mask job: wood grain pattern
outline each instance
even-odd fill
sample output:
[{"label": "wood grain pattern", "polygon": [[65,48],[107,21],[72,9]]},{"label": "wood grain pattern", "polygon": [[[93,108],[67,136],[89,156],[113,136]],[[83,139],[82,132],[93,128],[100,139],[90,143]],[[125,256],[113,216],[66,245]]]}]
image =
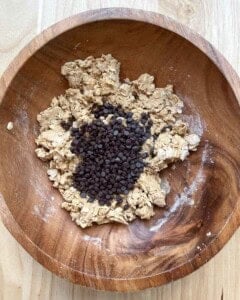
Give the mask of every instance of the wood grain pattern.
[{"label": "wood grain pattern", "polygon": [[[235,260],[238,264],[238,258],[237,254],[239,250],[235,245],[237,241],[236,235],[225,249],[212,261],[197,272],[187,278],[164,287],[129,296],[132,299],[144,299],[151,296],[154,299],[164,298],[171,299],[191,299],[191,295],[198,295],[200,299],[220,299],[222,291],[221,287],[224,286],[224,296],[227,299],[234,299],[239,285],[234,286],[234,282],[238,282],[238,276],[235,272]],[[23,274],[30,273],[24,280],[20,279],[20,273],[15,274],[9,273],[7,261],[7,256],[8,250],[4,251],[5,247],[1,247],[1,267],[5,270],[4,274],[9,274],[9,279],[4,276],[5,287],[2,294],[5,295],[6,299],[11,299],[9,295],[18,295],[24,299],[36,299],[39,292],[40,298],[45,299],[50,298],[65,299],[71,296],[77,299],[79,296],[84,299],[90,297],[94,297],[106,299],[109,294],[109,299],[116,298],[120,299],[128,297],[125,295],[120,296],[104,293],[100,293],[83,289],[79,287],[73,287],[64,281],[53,276],[53,281],[51,282],[52,277],[47,271],[43,271],[43,278],[41,281],[42,268],[34,262],[34,271],[35,277],[31,277],[32,263],[31,258],[27,259],[28,256],[20,249],[21,256],[18,260],[17,255],[10,258],[20,262],[20,266],[16,269],[21,270],[21,262],[22,260],[24,268],[22,270],[27,270]],[[4,246],[11,244],[11,238],[3,227],[2,230],[4,233],[2,241]],[[233,62],[237,52],[233,47],[226,47],[228,50],[228,58]],[[210,4],[205,6],[205,13],[210,16],[208,20],[214,20],[211,15],[214,10],[210,8]],[[230,34],[226,35],[231,39],[231,36],[237,28],[233,28],[229,31],[225,31],[225,27],[221,27],[219,30]],[[169,9],[167,1],[159,9],[166,9],[166,13],[170,13],[172,9]],[[197,12],[195,10],[193,19],[198,19],[198,15],[203,15],[203,11]],[[196,24],[201,24],[198,28],[204,28],[202,17]],[[210,32],[206,31],[213,42],[215,37]],[[17,253],[14,242],[12,242],[13,253]],[[230,11],[234,6],[229,5],[225,8]],[[215,21],[217,18],[221,19],[219,6],[218,17],[215,16]],[[18,285],[22,287],[22,291],[16,288]],[[230,254],[226,259],[226,253]],[[237,68],[237,62],[235,59],[235,64]],[[174,10],[172,16],[179,17],[174,15]],[[57,1],[59,5],[61,1]],[[176,3],[179,1],[171,1]],[[222,274],[226,274],[225,278]],[[49,291],[52,290],[52,295]]]},{"label": "wood grain pattern", "polygon": [[[24,49],[7,70],[0,82],[2,102],[0,112],[2,145],[0,151],[1,162],[0,179],[1,200],[0,211],[5,225],[28,252],[49,270],[74,282],[82,285],[99,289],[122,291],[138,290],[166,283],[190,273],[210,259],[229,239],[239,224],[240,178],[239,169],[240,155],[238,149],[240,134],[239,126],[240,112],[237,91],[239,80],[230,66],[218,52],[206,41],[169,19],[157,14],[125,9],[105,9],[81,14],[59,23],[47,30]],[[177,164],[176,170],[164,172],[173,188],[168,198],[169,211],[160,210],[150,222],[137,221],[128,226],[109,224],[82,230],[73,224],[67,213],[60,209],[61,197],[51,186],[42,163],[34,155],[34,138],[37,134],[36,115],[48,106],[53,96],[62,92],[66,87],[66,83],[59,74],[60,67],[66,61],[91,55],[98,56],[104,53],[111,53],[122,62],[122,77],[136,78],[144,71],[154,75],[158,86],[164,86],[171,82],[176,88],[176,93],[183,98],[186,106],[185,113],[194,117],[193,130],[203,130],[200,148],[183,164]],[[10,118],[14,124],[14,131],[8,132],[5,125]],[[194,205],[189,205],[185,197],[194,198]],[[222,70],[222,74],[213,62]],[[191,43],[184,39],[180,35],[188,39]],[[203,52],[192,44],[196,44]]]},{"label": "wood grain pattern", "polygon": [[[1,61],[5,61],[0,66],[0,72],[2,73],[6,66],[18,52],[25,44],[37,34],[38,10],[38,1],[26,1],[12,5],[11,1],[6,1],[3,6],[1,2],[0,19],[0,33],[1,37],[0,46]],[[32,11],[31,15],[28,14],[28,11]],[[11,11],[11,14],[8,12]],[[8,32],[8,34],[4,33]]]}]

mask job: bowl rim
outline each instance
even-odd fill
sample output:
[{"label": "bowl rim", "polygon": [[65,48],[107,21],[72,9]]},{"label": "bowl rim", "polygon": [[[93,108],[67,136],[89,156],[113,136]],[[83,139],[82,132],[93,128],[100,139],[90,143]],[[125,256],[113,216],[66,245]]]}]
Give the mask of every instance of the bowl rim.
[{"label": "bowl rim", "polygon": [[[87,274],[63,264],[47,254],[31,241],[17,223],[9,210],[1,192],[0,193],[0,216],[3,223],[9,231],[30,255],[46,268],[50,271],[75,283],[102,290],[117,291],[135,291],[161,285],[185,276],[196,270],[218,253],[231,237],[240,224],[240,210],[238,201],[236,201],[236,206],[230,215],[221,231],[215,239],[213,239],[209,245],[214,244],[211,248],[207,247],[184,264],[165,272],[160,273],[156,275],[137,278],[108,278],[95,276],[91,274]],[[170,18],[158,13],[136,9],[128,8],[111,8],[106,8],[86,11],[76,14],[54,24],[43,31],[30,41],[11,62],[2,76],[0,80],[0,104],[7,90],[16,74],[25,63],[33,54],[47,43],[61,34],[69,30],[84,24],[105,20],[122,19],[137,21],[153,24],[175,33],[187,40],[202,51],[218,68],[228,82],[240,105],[240,80],[237,74],[220,52],[213,47],[210,43],[197,33],[194,32],[187,27]]]}]

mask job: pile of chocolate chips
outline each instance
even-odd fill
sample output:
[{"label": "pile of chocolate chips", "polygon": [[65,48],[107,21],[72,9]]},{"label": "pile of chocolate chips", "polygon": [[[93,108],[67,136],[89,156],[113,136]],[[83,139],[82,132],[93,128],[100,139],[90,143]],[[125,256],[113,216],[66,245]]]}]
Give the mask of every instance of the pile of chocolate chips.
[{"label": "pile of chocolate chips", "polygon": [[[110,205],[114,198],[118,203],[122,203],[122,196],[128,194],[133,188],[144,168],[146,163],[144,161],[148,154],[142,152],[142,147],[145,141],[151,136],[150,129],[152,125],[152,121],[148,115],[143,113],[139,121],[134,120],[132,112],[126,112],[119,106],[115,107],[108,103],[103,105],[94,107],[93,111],[95,118],[90,124],[84,124],[79,128],[75,128],[71,127],[74,118],[70,120],[66,123],[62,121],[62,125],[65,130],[71,130],[71,134],[73,138],[71,146],[71,151],[81,158],[80,162],[73,175],[73,185],[80,193],[82,198],[87,198],[88,202],[99,201],[99,205]],[[100,117],[106,118],[110,113],[112,116],[106,125]]]}]

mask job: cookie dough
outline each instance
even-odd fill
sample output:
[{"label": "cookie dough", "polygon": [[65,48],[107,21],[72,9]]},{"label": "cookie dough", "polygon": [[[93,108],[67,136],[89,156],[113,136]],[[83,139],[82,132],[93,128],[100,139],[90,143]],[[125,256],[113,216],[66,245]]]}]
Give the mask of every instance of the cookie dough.
[{"label": "cookie dough", "polygon": [[[66,90],[64,95],[53,98],[49,107],[37,116],[41,131],[36,139],[36,154],[42,160],[48,162],[49,166],[47,173],[55,188],[59,189],[64,200],[61,206],[69,212],[73,221],[83,228],[91,226],[95,223],[101,224],[113,221],[126,224],[138,217],[142,219],[150,219],[154,214],[154,206],[165,207],[165,200],[168,190],[161,183],[161,175],[160,171],[173,162],[186,159],[190,151],[195,151],[200,141],[200,137],[196,134],[189,132],[188,124],[180,119],[184,103],[173,92],[173,88],[170,84],[164,88],[157,88],[154,83],[154,77],[148,74],[142,74],[135,80],[131,81],[127,78],[121,82],[119,77],[120,63],[112,55],[108,54],[97,58],[91,56],[84,59],[66,63],[62,66],[61,73],[68,80],[70,88]],[[87,198],[82,197],[79,191],[73,185],[73,175],[81,159],[71,152],[72,137],[69,130],[64,130],[61,124],[72,119],[72,127],[77,128],[87,123],[91,123],[94,119],[93,109],[95,105],[102,105],[107,102],[115,106],[120,106],[126,111],[132,112],[134,120],[139,120],[142,114],[148,114],[152,119],[151,134],[141,149],[149,154],[146,160],[146,167],[132,189],[127,195],[123,195],[123,200],[120,204],[114,201],[109,205],[100,205],[98,201],[89,202]],[[111,115],[101,117],[103,122],[109,123]]]}]

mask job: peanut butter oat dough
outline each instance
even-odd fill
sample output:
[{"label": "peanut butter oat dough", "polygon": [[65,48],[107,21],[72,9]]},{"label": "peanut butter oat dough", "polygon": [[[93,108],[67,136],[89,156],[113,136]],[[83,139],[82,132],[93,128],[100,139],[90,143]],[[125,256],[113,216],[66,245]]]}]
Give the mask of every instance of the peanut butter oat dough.
[{"label": "peanut butter oat dough", "polygon": [[[61,72],[68,80],[70,88],[66,90],[65,94],[53,99],[49,107],[38,115],[37,119],[40,125],[40,133],[36,140],[37,147],[36,154],[41,160],[49,162],[48,176],[54,187],[58,188],[64,199],[62,207],[69,211],[73,221],[83,228],[90,226],[94,223],[101,224],[114,221],[127,224],[136,218],[149,219],[154,215],[154,206],[164,207],[167,191],[161,184],[161,170],[167,167],[169,163],[184,159],[189,155],[189,151],[195,151],[200,141],[199,136],[189,132],[188,125],[180,119],[184,103],[173,93],[173,88],[169,85],[164,88],[156,88],[154,82],[154,77],[148,74],[143,74],[133,81],[126,79],[121,83],[119,77],[120,63],[109,54],[99,58],[89,57],[84,60],[77,60],[63,65]],[[151,134],[141,149],[149,154],[146,160],[146,167],[132,189],[127,195],[123,195],[123,200],[120,204],[113,200],[110,205],[100,205],[98,201],[90,202],[86,197],[82,197],[80,193],[73,185],[73,175],[77,165],[82,161],[70,149],[72,138],[70,131],[64,129],[61,124],[73,119],[72,127],[77,128],[94,120],[93,105],[102,105],[107,102],[115,106],[120,105],[124,110],[132,112],[134,120],[139,120],[142,114],[148,114],[152,119]],[[111,114],[100,119],[107,124],[111,118]],[[123,119],[123,124],[127,121]]]}]

